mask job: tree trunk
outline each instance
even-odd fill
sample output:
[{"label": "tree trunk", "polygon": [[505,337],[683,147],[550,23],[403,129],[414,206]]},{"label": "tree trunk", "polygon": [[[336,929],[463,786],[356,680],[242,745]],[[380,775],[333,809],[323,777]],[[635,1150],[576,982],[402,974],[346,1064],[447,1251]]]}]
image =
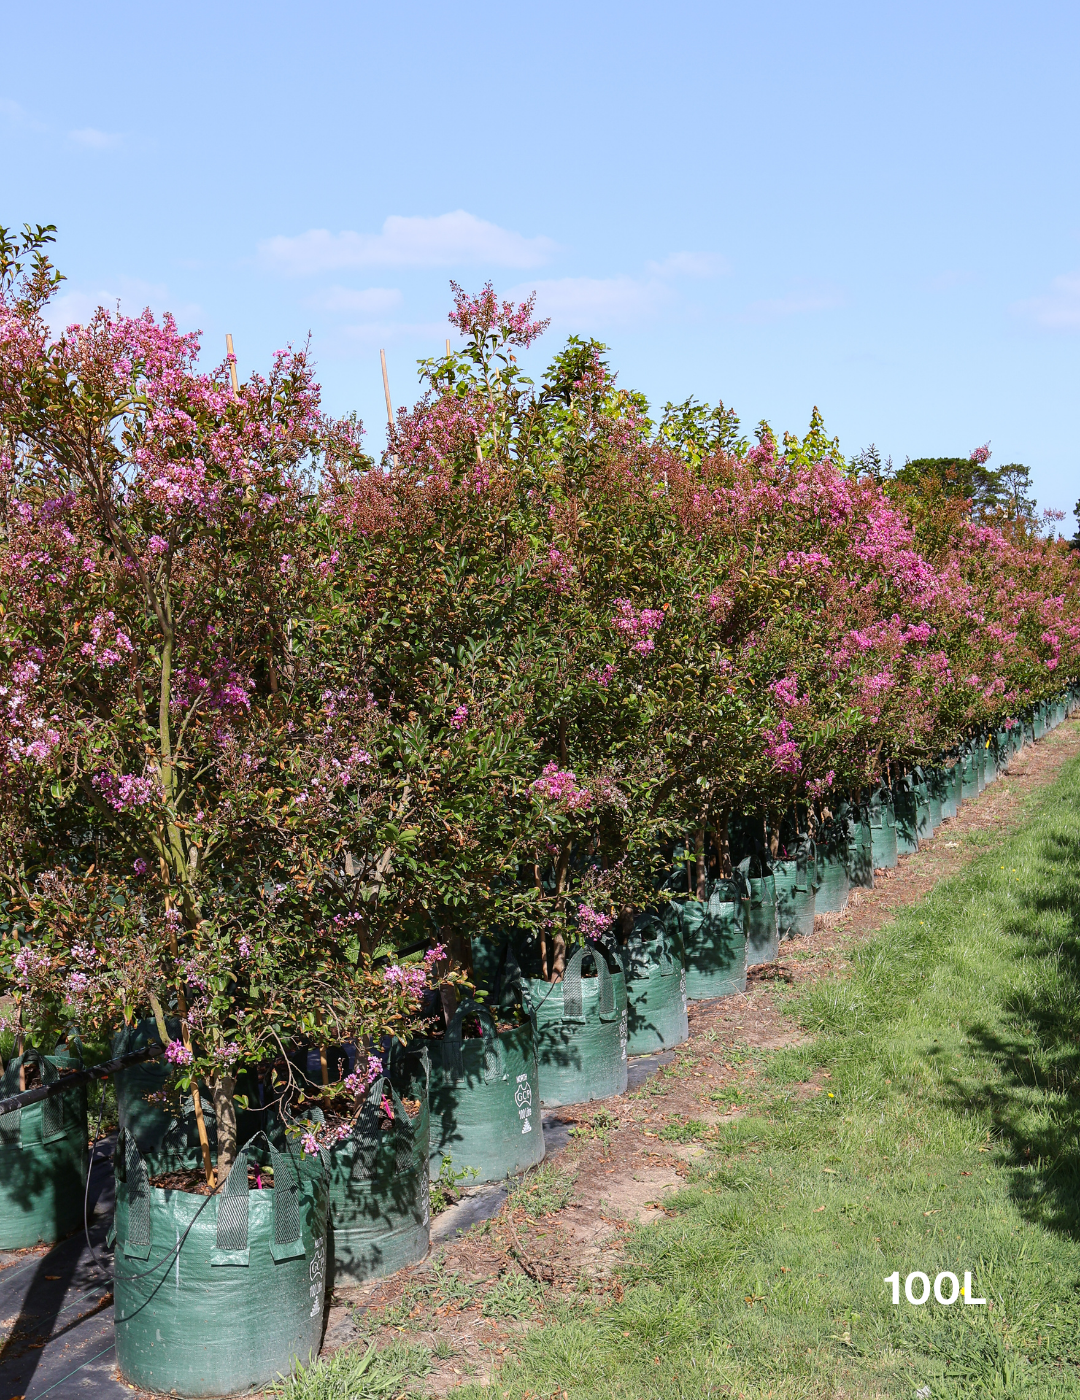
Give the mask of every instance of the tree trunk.
[{"label": "tree trunk", "polygon": [[714,832],[714,843],[718,859],[719,871],[720,878],[732,878],[732,865],[730,855],[729,830],[729,819],[727,814],[723,814],[718,820]]},{"label": "tree trunk", "polygon": [[696,830],[694,840],[695,848],[696,897],[703,901],[707,894],[707,867],[705,857],[705,830],[703,826]]},{"label": "tree trunk", "polygon": [[235,1160],[237,1151],[237,1129],[234,1098],[236,1080],[233,1075],[224,1074],[214,1077],[212,1091],[217,1123],[217,1141],[218,1147],[216,1176],[218,1185],[224,1183]]},{"label": "tree trunk", "polygon": [[[471,939],[457,930],[453,930],[446,937],[446,945],[450,959],[464,970],[468,979],[472,980],[472,948]],[[445,1025],[449,1026],[457,1010],[458,1001],[455,989],[451,986],[440,988],[440,998],[443,1010]]]}]

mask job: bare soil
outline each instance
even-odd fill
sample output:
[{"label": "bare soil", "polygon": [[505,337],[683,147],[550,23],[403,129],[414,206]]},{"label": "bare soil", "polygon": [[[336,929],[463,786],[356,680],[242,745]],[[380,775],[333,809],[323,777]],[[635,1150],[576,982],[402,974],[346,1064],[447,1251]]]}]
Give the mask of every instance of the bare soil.
[{"label": "bare soil", "polygon": [[[424,1264],[353,1290],[339,1290],[331,1301],[324,1355],[363,1337],[383,1344],[403,1335],[432,1347],[433,1370],[424,1382],[433,1395],[442,1395],[467,1378],[486,1383],[499,1360],[523,1332],[538,1325],[545,1292],[622,1295],[618,1276],[626,1233],[636,1224],[654,1219],[722,1123],[746,1112],[754,1097],[759,1053],[798,1043],[804,1036],[782,1006],[791,989],[818,979],[848,976],[851,952],[889,921],[896,909],[917,901],[976,857],[987,838],[1017,826],[1027,794],[1051,782],[1066,762],[1080,753],[1080,722],[1069,721],[1015,759],[1008,772],[891,871],[877,872],[874,890],[853,891],[845,912],[817,917],[813,937],[786,941],[779,962],[752,969],[745,994],[690,1005],[690,1039],[658,1073],[633,1092],[601,1102],[558,1110],[557,1119],[570,1126],[570,1143],[515,1189],[497,1215],[435,1249]],[[823,1071],[795,1091],[805,1099],[821,1092],[829,1075]]]}]

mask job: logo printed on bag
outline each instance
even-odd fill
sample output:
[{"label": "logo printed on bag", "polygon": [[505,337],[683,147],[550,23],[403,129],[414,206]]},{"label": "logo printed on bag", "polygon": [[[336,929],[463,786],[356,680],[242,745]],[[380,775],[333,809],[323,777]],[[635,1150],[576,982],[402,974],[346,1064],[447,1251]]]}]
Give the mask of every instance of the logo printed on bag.
[{"label": "logo printed on bag", "polygon": [[313,1318],[321,1312],[324,1277],[325,1251],[325,1239],[321,1238],[316,1241],[309,1270],[309,1275],[311,1280],[310,1295],[313,1299],[312,1308],[309,1316]]},{"label": "logo printed on bag", "polygon": [[523,1121],[522,1134],[532,1132],[530,1120],[532,1111],[532,1091],[527,1072],[517,1076],[517,1086],[515,1092],[515,1101],[518,1106],[519,1118]]}]

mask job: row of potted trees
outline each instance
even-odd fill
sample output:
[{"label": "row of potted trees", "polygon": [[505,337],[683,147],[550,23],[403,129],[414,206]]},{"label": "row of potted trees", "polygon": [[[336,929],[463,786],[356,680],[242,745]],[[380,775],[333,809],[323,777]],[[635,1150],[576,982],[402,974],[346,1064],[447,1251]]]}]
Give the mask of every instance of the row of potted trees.
[{"label": "row of potted trees", "polygon": [[[44,315],[58,282],[44,228],[0,234],[0,829],[2,1014],[15,1086],[64,1070],[39,1052],[80,1034],[89,1054],[160,1040],[164,1058],[118,1082],[117,1326],[122,1368],[139,1385],[191,1395],[246,1388],[316,1341],[326,1272],[390,1268],[424,1246],[426,1163],[461,1157],[467,1129],[500,1175],[543,1151],[538,1106],[620,1091],[627,1055],[684,1034],[683,997],[736,991],[755,960],[868,872],[920,802],[944,801],[938,756],[974,733],[998,735],[1080,673],[1080,580],[1073,557],[1023,519],[981,517],[947,482],[887,483],[827,439],[816,413],[805,439],[741,438],[734,414],[687,401],[653,422],[641,397],[617,387],[598,345],[572,339],[535,386],[517,362],[543,328],[525,305],[454,291],[459,350],[423,366],[425,397],[399,415],[382,462],[366,457],[357,422],[325,418],[305,355],[281,350],[266,376],[198,368],[199,341],[165,320],[104,312],[55,338]],[[274,1339],[189,1348],[165,1318],[205,1297],[256,1297],[268,1279],[291,1296]],[[328,1263],[318,1220],[327,1200],[341,1223]],[[392,1230],[383,1204],[397,1192],[403,1209]]]}]

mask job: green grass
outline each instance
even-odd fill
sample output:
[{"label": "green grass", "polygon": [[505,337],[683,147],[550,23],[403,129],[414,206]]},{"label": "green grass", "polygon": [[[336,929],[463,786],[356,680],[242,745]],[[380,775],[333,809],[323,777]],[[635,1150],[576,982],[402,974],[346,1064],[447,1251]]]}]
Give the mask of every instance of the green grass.
[{"label": "green grass", "polygon": [[[1080,1397],[1080,763],[1072,762],[1053,786],[1033,798],[1019,832],[984,847],[973,866],[903,913],[856,956],[850,979],[820,983],[787,1005],[815,1036],[809,1046],[764,1057],[746,1117],[725,1125],[686,1189],[668,1203],[676,1215],[636,1231],[630,1242],[625,1295],[619,1303],[552,1302],[544,1328],[529,1333],[489,1388],[465,1387],[458,1397],[685,1400],[701,1397],[910,1397],[927,1385],[934,1400]],[[973,1271],[974,1291],[992,1307],[892,1305],[886,1275]],[[819,1097],[802,1100],[795,1087],[817,1073],[829,1076]]]}]

